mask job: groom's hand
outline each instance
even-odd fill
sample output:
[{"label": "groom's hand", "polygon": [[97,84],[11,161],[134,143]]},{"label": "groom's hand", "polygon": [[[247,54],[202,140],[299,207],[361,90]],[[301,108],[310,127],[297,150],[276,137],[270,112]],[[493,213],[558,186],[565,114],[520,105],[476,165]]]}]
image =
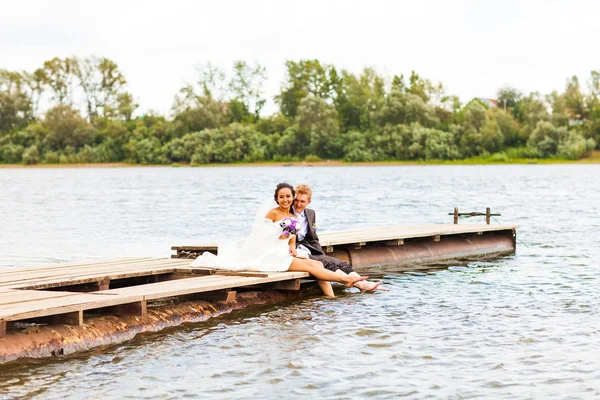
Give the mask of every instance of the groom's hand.
[{"label": "groom's hand", "polygon": [[296,248],[290,247],[290,255],[294,256],[295,258],[297,255],[297,253]]}]

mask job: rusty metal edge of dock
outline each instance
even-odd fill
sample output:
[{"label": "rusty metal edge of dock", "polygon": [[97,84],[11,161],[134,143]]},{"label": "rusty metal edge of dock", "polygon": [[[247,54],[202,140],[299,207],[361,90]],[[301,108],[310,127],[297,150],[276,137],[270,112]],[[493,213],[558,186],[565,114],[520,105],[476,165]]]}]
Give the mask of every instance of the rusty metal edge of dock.
[{"label": "rusty metal edge of dock", "polygon": [[146,332],[157,332],[170,327],[175,327],[187,323],[197,323],[251,306],[261,305],[289,300],[304,295],[305,291],[266,291],[239,293],[234,302],[222,301],[191,301],[174,305],[166,305],[149,308],[145,316],[118,317],[109,315],[92,318],[82,325],[78,326],[60,325],[34,326],[21,333],[8,335],[0,340],[0,364],[22,359],[34,358],[57,357],[91,349],[100,346],[120,343],[133,339],[136,335]]}]

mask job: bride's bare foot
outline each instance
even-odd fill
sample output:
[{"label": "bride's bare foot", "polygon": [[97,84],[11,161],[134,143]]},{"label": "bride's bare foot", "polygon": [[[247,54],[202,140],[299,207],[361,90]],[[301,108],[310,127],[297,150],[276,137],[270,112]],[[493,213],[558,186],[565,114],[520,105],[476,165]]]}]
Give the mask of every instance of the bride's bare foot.
[{"label": "bride's bare foot", "polygon": [[365,281],[360,281],[354,284],[354,286],[360,290],[362,292],[368,292],[376,290],[389,291],[389,289],[380,286],[382,283],[382,281],[373,282]]},{"label": "bride's bare foot", "polygon": [[367,277],[369,276],[358,276],[356,277],[352,276],[348,276],[346,281],[345,283],[348,288],[352,287],[355,283],[359,282],[364,281],[369,278]]}]

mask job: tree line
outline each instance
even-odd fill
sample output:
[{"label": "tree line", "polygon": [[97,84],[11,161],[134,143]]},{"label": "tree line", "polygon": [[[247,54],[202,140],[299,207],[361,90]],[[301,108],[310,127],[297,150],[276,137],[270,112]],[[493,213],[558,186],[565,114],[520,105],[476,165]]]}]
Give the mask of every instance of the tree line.
[{"label": "tree line", "polygon": [[[410,76],[384,77],[371,67],[356,74],[316,60],[287,61],[285,78],[275,99],[279,111],[267,116],[260,115],[266,101],[263,89],[267,76],[266,67],[237,60],[227,71],[208,63],[199,67],[195,82],[182,87],[174,97],[171,117],[149,112],[134,117],[138,105],[127,89],[127,80],[114,61],[100,57],[50,59],[33,72],[0,70],[0,163],[98,163],[121,162],[145,164],[189,163],[193,164],[334,159],[353,161],[418,160],[458,160],[473,157],[488,157],[499,162],[519,158],[554,158],[575,160],[585,156],[600,145],[600,73],[593,70],[584,86],[576,76],[567,80],[564,92],[555,91],[544,96],[536,92],[526,95],[511,87],[500,88],[495,101],[479,98],[462,105],[458,97],[448,94],[442,83],[434,83],[413,71]],[[40,113],[40,104],[49,105],[44,113]]]}]

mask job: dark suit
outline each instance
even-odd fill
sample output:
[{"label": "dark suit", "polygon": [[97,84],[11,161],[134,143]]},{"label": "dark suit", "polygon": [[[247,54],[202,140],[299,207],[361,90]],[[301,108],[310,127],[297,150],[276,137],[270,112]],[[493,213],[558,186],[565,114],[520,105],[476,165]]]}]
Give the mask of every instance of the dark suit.
[{"label": "dark suit", "polygon": [[318,236],[315,230],[316,214],[314,210],[306,208],[305,211],[306,217],[306,221],[308,225],[308,230],[306,235],[302,241],[296,240],[296,246],[303,245],[310,250],[311,254],[309,258],[322,262],[325,268],[334,272],[339,269],[348,274],[354,271],[350,265],[344,261],[327,255],[325,253],[320,245]]}]

